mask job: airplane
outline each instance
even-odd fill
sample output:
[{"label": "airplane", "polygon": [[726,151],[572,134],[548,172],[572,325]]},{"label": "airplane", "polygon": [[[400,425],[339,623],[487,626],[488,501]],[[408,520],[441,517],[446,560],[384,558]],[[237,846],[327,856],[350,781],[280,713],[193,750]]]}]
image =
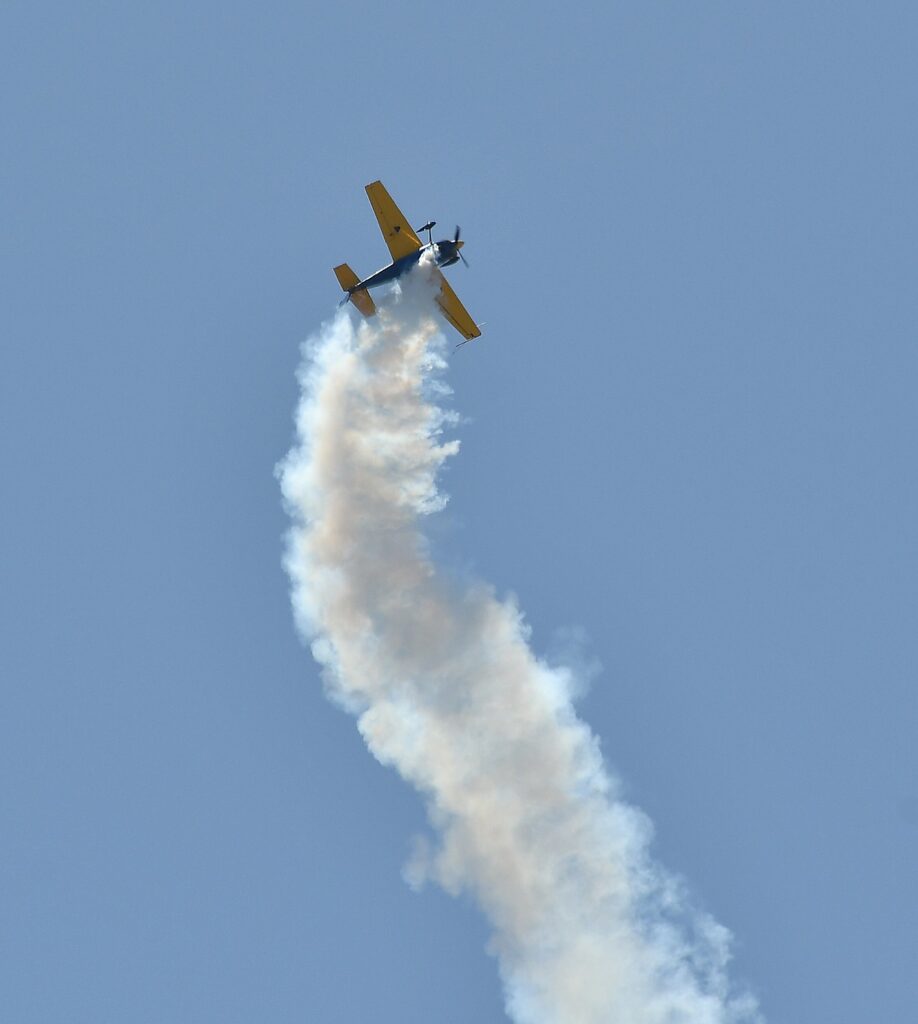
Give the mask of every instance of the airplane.
[{"label": "airplane", "polygon": [[343,302],[351,301],[366,318],[376,314],[376,306],[368,290],[394,280],[416,266],[424,254],[431,253],[436,263],[434,272],[439,281],[439,290],[436,301],[445,318],[466,339],[462,344],[480,336],[481,332],[448,283],[439,268],[449,266],[461,260],[469,266],[461,250],[464,244],[457,225],[454,237],[433,243],[432,230],[436,222],[432,221],[415,230],[428,233],[428,243],[424,245],[380,181],[375,181],[365,187],[392,258],[392,263],[361,281],[347,263],[335,267],[334,272],[342,288],[347,294]]}]

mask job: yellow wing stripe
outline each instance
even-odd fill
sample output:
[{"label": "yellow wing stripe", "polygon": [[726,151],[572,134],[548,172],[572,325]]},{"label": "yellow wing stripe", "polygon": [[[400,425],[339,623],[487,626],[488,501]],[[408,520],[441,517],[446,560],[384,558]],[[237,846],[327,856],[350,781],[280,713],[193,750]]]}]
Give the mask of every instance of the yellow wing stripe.
[{"label": "yellow wing stripe", "polygon": [[366,186],[366,191],[393,260],[397,260],[421,248],[422,243],[381,182],[377,181]]},{"label": "yellow wing stripe", "polygon": [[437,273],[440,279],[440,291],[436,300],[443,314],[453,327],[469,341],[480,336],[481,332],[444,277],[438,269]]}]

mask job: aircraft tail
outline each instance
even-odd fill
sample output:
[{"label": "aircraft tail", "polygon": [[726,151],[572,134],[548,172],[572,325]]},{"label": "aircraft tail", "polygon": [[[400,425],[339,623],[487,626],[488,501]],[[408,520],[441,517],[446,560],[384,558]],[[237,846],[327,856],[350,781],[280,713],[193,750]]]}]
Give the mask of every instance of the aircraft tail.
[{"label": "aircraft tail", "polygon": [[342,264],[334,268],[334,272],[343,290],[348,293],[348,298],[366,318],[372,316],[376,313],[375,304],[368,291],[364,289],[357,291],[351,290],[359,283],[359,279],[355,272],[346,264]]}]

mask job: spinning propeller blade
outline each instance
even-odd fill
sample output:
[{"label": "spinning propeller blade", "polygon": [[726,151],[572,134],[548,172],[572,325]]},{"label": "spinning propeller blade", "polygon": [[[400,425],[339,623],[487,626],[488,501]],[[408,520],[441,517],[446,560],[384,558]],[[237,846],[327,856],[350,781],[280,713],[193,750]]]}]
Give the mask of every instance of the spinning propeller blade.
[{"label": "spinning propeller blade", "polygon": [[457,252],[463,263],[468,269],[469,264],[463,253],[462,254],[461,249],[464,244],[460,239],[461,229],[457,224],[453,241]]}]

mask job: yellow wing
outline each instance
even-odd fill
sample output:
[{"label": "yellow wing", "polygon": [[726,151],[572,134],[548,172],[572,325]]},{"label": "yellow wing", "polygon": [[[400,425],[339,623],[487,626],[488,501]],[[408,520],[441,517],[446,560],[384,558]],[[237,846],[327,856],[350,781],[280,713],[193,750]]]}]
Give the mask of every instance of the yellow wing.
[{"label": "yellow wing", "polygon": [[366,186],[366,191],[393,259],[397,260],[421,248],[422,243],[381,182],[377,181]]},{"label": "yellow wing", "polygon": [[481,332],[450,286],[441,272],[437,269],[436,273],[440,280],[440,290],[436,300],[444,316],[464,337],[467,341],[479,337]]}]

